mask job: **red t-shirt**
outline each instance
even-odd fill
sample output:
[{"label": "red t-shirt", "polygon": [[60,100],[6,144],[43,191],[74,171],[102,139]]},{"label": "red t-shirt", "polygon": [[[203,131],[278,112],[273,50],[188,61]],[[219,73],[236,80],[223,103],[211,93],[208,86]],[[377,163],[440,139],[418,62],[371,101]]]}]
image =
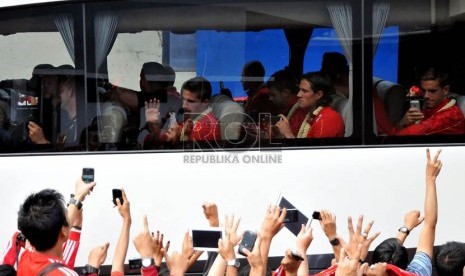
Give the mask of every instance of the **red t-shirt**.
[{"label": "red t-shirt", "polygon": [[[17,272],[17,276],[34,276],[38,275],[41,271],[51,264],[57,262],[63,263],[63,261],[57,257],[48,255],[42,254],[32,249],[27,249],[21,257],[19,263]],[[64,263],[64,266],[55,269],[48,273],[47,276],[79,276],[76,272],[68,267]]]},{"label": "red t-shirt", "polygon": [[209,112],[202,118],[195,123],[189,136],[189,141],[209,141],[213,140],[220,139],[220,128],[216,119],[212,112]]}]

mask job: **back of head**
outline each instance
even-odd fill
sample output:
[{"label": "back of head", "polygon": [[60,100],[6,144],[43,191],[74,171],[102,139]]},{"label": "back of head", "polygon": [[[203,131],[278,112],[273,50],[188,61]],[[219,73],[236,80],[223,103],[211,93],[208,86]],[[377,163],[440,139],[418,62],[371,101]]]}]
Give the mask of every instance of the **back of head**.
[{"label": "back of head", "polygon": [[401,244],[397,238],[390,238],[385,240],[377,246],[373,252],[372,259],[372,263],[385,262],[396,266],[402,269],[406,268],[408,264],[408,254],[406,248]]},{"label": "back of head", "polygon": [[[262,82],[265,75],[265,71],[264,67],[260,61],[250,61],[244,65],[243,74],[245,76],[258,78],[262,78]],[[261,81],[258,79],[256,80],[251,80],[254,81]]]},{"label": "back of head", "polygon": [[290,71],[286,70],[281,70],[272,74],[272,75],[268,80],[266,84],[269,89],[273,88],[273,87],[280,92],[284,91],[285,89],[289,90],[292,94],[296,95],[297,94],[299,90],[297,84],[297,80]]},{"label": "back of head", "polygon": [[212,99],[211,98],[212,92],[212,88],[210,82],[206,79],[202,77],[195,77],[186,81],[183,85],[181,91],[186,90],[197,95],[201,101],[208,100]]},{"label": "back of head", "polygon": [[344,55],[338,52],[326,52],[323,56],[322,63],[320,71],[325,74],[326,74],[330,77],[333,82],[337,80],[338,79],[338,75],[343,74],[348,72],[348,64],[346,59]]},{"label": "back of head", "polygon": [[170,86],[174,86],[175,81],[176,77],[176,73],[174,69],[170,66],[166,64],[167,65],[164,65],[168,81],[168,85]]},{"label": "back of head", "polygon": [[445,244],[441,246],[439,250],[435,256],[435,262],[436,268],[438,275],[445,276],[461,276],[465,265],[465,245],[464,243],[452,241]]},{"label": "back of head", "polygon": [[323,96],[319,99],[317,105],[320,106],[327,106],[331,103],[332,99],[331,95],[335,94],[335,90],[329,77],[326,75],[320,72],[310,72],[303,75],[302,79],[307,81],[310,83],[311,87],[314,92],[321,91],[323,92]]},{"label": "back of head", "polygon": [[1,264],[3,265],[0,265],[0,276],[16,276],[17,274],[15,268],[13,266],[5,264]]},{"label": "back of head", "polygon": [[54,190],[50,189],[46,189],[36,193],[32,194],[26,198],[24,202],[20,207],[18,214],[18,228],[30,242],[38,251],[44,251],[54,247],[58,239],[61,230],[63,226],[68,226],[63,197],[61,194]]}]

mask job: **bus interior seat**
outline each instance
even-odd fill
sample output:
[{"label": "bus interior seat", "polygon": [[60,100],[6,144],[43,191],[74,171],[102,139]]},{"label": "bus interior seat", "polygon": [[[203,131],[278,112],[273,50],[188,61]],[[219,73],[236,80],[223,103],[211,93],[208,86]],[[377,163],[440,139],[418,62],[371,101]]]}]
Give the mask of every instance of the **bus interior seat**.
[{"label": "bus interior seat", "polygon": [[388,115],[389,119],[392,124],[395,124],[400,121],[404,114],[404,109],[406,92],[404,87],[402,85],[375,77],[373,79],[373,86],[376,90],[379,97],[380,97],[384,104],[385,109]]},{"label": "bus interior seat", "polygon": [[241,130],[241,125],[243,121],[244,115],[244,108],[239,104],[234,101],[229,97],[221,94],[213,96],[211,101],[212,111],[215,117],[218,121],[220,125],[220,132],[222,140],[235,140],[239,139],[240,134]]}]

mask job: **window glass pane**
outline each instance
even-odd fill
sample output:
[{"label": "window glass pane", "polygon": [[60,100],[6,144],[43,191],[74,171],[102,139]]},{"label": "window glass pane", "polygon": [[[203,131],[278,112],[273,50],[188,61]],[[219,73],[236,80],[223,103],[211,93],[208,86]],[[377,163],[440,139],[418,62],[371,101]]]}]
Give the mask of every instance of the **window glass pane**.
[{"label": "window glass pane", "polygon": [[65,151],[81,149],[79,144],[80,130],[77,126],[80,96],[84,95],[82,87],[78,89],[76,85],[76,79],[79,70],[75,70],[75,60],[79,58],[75,55],[74,30],[75,14],[69,13],[70,5],[61,8],[47,9],[37,7],[34,13],[31,9],[3,11],[0,16],[0,61],[3,66],[0,69],[0,106],[1,120],[0,151],[7,152],[38,151]]},{"label": "window glass pane", "polygon": [[412,1],[407,3],[399,1],[375,1],[373,5],[373,47],[374,51],[373,70],[373,80],[374,132],[383,143],[423,143],[435,141],[462,141],[461,135],[465,134],[465,121],[460,106],[464,92],[463,76],[465,71],[463,44],[458,38],[464,33],[463,15],[465,10],[461,9],[458,1],[435,1],[433,6],[428,2]]}]

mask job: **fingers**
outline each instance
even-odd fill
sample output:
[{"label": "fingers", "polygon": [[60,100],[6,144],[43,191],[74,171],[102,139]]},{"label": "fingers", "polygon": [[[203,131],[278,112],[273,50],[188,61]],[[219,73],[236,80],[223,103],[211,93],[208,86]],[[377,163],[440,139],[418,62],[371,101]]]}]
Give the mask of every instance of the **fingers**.
[{"label": "fingers", "polygon": [[348,228],[349,234],[350,236],[354,234],[354,232],[352,220],[351,216],[349,216],[348,219]]},{"label": "fingers", "polygon": [[434,157],[434,162],[438,162],[437,161],[442,150],[443,149],[439,149],[436,153]]},{"label": "fingers", "polygon": [[358,231],[355,233],[360,234],[361,234],[361,232],[363,221],[363,215],[360,215],[358,219],[356,231]]},{"label": "fingers", "polygon": [[369,222],[364,231],[363,234],[365,238],[367,237],[374,223],[373,219],[372,221]]},{"label": "fingers", "polygon": [[147,215],[144,215],[143,222],[144,230],[145,232],[149,232],[148,224]]},{"label": "fingers", "polygon": [[127,202],[127,197],[124,189],[122,188],[121,187],[123,201],[126,202]]},{"label": "fingers", "polygon": [[368,243],[370,243],[374,240],[379,236],[380,232],[379,231],[377,232],[371,236],[371,237],[366,240],[370,242]]}]

